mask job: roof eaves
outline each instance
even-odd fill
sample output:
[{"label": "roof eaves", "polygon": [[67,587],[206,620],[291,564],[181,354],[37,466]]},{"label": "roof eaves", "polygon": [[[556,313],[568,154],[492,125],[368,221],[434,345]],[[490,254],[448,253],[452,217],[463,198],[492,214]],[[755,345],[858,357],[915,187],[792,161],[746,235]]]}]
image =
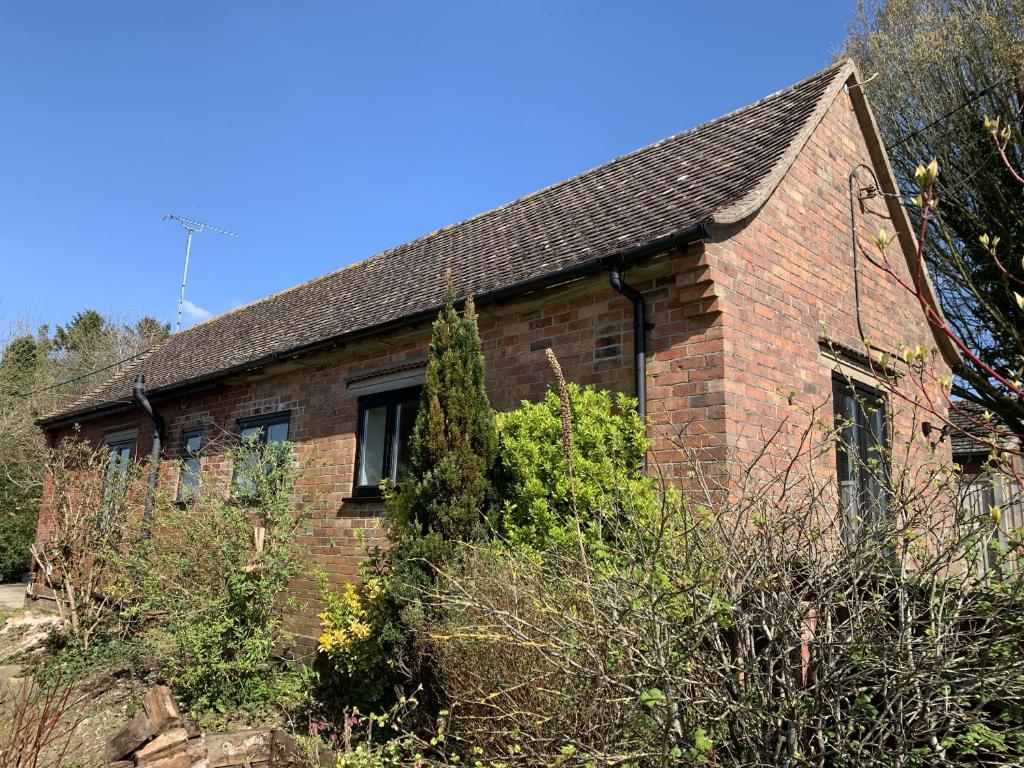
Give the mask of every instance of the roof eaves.
[{"label": "roof eaves", "polygon": [[[126,372],[138,368],[166,342],[165,338],[134,358],[130,363],[123,368],[117,369],[110,375],[68,404],[36,419],[34,423],[38,426],[43,426],[65,414],[77,412],[82,409],[89,400],[92,393],[100,390],[117,378],[124,376]],[[119,402],[107,404],[114,406],[123,404]],[[125,395],[130,401],[130,393]]]}]

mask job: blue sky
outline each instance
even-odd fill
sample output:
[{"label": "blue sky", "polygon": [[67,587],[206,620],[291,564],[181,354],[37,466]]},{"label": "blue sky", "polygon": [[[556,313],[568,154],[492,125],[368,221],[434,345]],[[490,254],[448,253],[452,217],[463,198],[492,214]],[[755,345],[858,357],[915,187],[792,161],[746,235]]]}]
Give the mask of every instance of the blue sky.
[{"label": "blue sky", "polygon": [[161,216],[170,211],[239,232],[237,241],[207,232],[195,237],[187,297],[198,309],[185,322],[257,299],[498,205],[760,98],[826,66],[842,42],[855,0],[783,2],[528,2],[509,3],[453,2],[348,2],[4,3],[0,11],[0,329],[18,321],[58,324],[87,307],[128,317],[146,314],[173,321],[182,264],[184,231]]}]

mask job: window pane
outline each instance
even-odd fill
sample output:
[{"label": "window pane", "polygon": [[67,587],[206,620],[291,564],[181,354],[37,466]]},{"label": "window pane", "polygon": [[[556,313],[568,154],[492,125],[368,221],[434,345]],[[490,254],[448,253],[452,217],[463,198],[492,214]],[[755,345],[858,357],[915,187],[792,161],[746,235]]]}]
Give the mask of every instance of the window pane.
[{"label": "window pane", "polygon": [[[109,454],[105,474],[103,492],[103,500],[105,504],[120,498],[126,489],[128,469],[131,458],[133,441],[107,444]],[[106,509],[103,515],[107,515],[112,510]]]},{"label": "window pane", "polygon": [[199,487],[200,468],[198,458],[192,457],[183,460],[179,482],[178,500],[187,500],[193,497],[197,488]]},{"label": "window pane", "polygon": [[386,440],[387,413],[388,408],[385,404],[365,409],[362,430],[362,442],[358,485],[375,487],[379,485],[383,477]]},{"label": "window pane", "polygon": [[865,396],[863,405],[865,412],[864,436],[867,457],[864,474],[865,506],[865,518],[870,519],[881,519],[887,508],[886,482],[888,477],[888,459],[886,451],[885,428],[886,415],[883,401],[874,396]]},{"label": "window pane", "polygon": [[[239,458],[234,473],[234,484],[236,493],[242,496],[252,496],[256,491],[255,475],[259,462],[258,452],[249,450],[244,456]],[[242,428],[242,439],[243,443],[255,436],[258,441],[262,441],[264,432],[262,426],[255,426]]]},{"label": "window pane", "polygon": [[838,442],[836,448],[836,457],[837,471],[840,489],[840,504],[846,524],[852,528],[856,526],[859,513],[859,498],[856,459],[858,452],[856,433],[855,404],[849,391],[837,383],[834,392],[834,401],[835,421],[838,432]]},{"label": "window pane", "polygon": [[886,482],[888,475],[888,458],[886,450],[886,420],[885,401],[878,393],[849,382],[836,381],[834,387],[834,408],[839,440],[836,453],[836,459],[842,509],[852,533],[861,523],[881,519],[887,508]]},{"label": "window pane", "polygon": [[286,422],[269,424],[266,429],[266,439],[267,443],[280,442],[288,441],[288,432],[289,424]]},{"label": "window pane", "polygon": [[258,444],[255,450],[251,451],[245,458],[237,463],[234,475],[234,483],[237,494],[244,496],[253,496],[257,490],[256,473],[262,469],[263,473],[269,476],[276,460],[280,455],[280,449],[266,450],[264,446],[277,446],[288,440],[289,424],[287,415],[278,414],[268,418],[258,417],[254,420],[242,420],[241,424],[250,424],[241,428],[241,435],[243,444],[254,439]]},{"label": "window pane", "polygon": [[111,476],[115,471],[124,475],[130,462],[132,445],[131,443],[118,443],[108,445],[109,454],[107,468],[107,477]]},{"label": "window pane", "polygon": [[392,478],[396,484],[401,482],[408,474],[409,450],[418,407],[418,401],[403,402],[397,406],[397,422],[395,432],[395,443],[393,449]]},{"label": "window pane", "polygon": [[199,452],[201,448],[202,437],[199,432],[186,436],[183,451],[183,456],[179,481],[178,500],[184,501],[193,497],[200,483],[200,467]]},{"label": "window pane", "polygon": [[255,473],[257,470],[258,464],[258,460],[255,454],[250,453],[248,456],[240,460],[235,470],[234,484],[237,494],[244,496],[252,496],[256,491]]}]

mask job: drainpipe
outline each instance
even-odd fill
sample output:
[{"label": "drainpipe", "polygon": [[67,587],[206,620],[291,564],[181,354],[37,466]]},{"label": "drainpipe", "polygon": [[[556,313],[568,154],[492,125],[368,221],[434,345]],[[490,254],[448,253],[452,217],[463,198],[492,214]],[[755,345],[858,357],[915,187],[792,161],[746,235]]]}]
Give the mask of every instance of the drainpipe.
[{"label": "drainpipe", "polygon": [[[634,366],[635,391],[638,403],[637,410],[642,420],[646,422],[647,413],[646,374],[647,329],[646,306],[643,295],[633,287],[627,284],[624,279],[624,267],[620,263],[609,268],[609,281],[613,288],[633,303]],[[644,471],[647,471],[647,458],[645,453],[644,462]]]},{"label": "drainpipe", "polygon": [[140,374],[133,387],[132,397],[145,411],[154,423],[154,432],[150,463],[150,472],[145,500],[143,520],[143,537],[148,538],[160,463],[161,452],[166,427],[164,419],[154,408],[146,396],[144,375]]}]

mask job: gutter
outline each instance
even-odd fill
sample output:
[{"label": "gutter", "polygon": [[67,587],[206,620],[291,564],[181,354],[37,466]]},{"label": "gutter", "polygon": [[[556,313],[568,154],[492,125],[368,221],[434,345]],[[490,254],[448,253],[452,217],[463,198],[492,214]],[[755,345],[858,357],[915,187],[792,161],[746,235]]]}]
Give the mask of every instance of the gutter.
[{"label": "gutter", "polygon": [[632,302],[634,311],[633,323],[634,339],[634,368],[635,392],[637,399],[637,410],[641,418],[646,422],[647,410],[646,385],[646,345],[648,327],[646,317],[646,306],[643,294],[635,288],[627,284],[624,279],[625,269],[620,265],[615,265],[609,269],[609,282],[616,291]]},{"label": "gutter", "polygon": [[[633,312],[634,383],[637,400],[637,411],[642,421],[647,422],[647,334],[651,327],[647,322],[646,303],[642,293],[625,282],[624,276],[628,262],[677,247],[685,249],[692,243],[706,238],[709,221],[701,221],[696,226],[679,230],[640,246],[620,252],[609,259],[608,276],[612,288],[633,303]],[[648,469],[648,459],[646,451],[642,462],[644,474]]]},{"label": "gutter", "polygon": [[[519,281],[493,290],[474,294],[475,305],[499,304],[511,298],[538,290],[553,287],[607,270],[616,265],[624,268],[632,262],[665,252],[675,247],[684,247],[707,238],[712,219],[707,217],[696,223],[638,245],[629,246],[615,251],[610,254],[590,259],[553,272]],[[399,318],[277,352],[158,390],[153,397],[159,401],[182,396],[208,386],[215,381],[229,376],[338,346],[343,343],[400,329],[422,322],[432,321],[440,309],[438,305]],[[105,403],[86,410],[65,416],[38,420],[36,424],[45,429],[54,429],[128,409],[122,404]]]},{"label": "gutter", "polygon": [[143,538],[148,538],[156,487],[158,479],[162,445],[166,430],[166,424],[160,413],[154,409],[145,392],[145,382],[144,375],[140,374],[133,386],[132,397],[150,417],[154,425],[154,431],[150,461],[150,470],[145,501],[143,517]]},{"label": "gutter", "polygon": [[[647,419],[646,372],[646,344],[648,327],[646,317],[646,303],[642,293],[625,282],[623,277],[625,270],[621,265],[615,265],[609,269],[609,282],[616,291],[632,302],[633,306],[634,354],[634,371],[635,391],[637,399],[637,411],[642,421],[646,424]],[[646,475],[648,468],[647,452],[645,449],[643,460],[643,470]]]}]

